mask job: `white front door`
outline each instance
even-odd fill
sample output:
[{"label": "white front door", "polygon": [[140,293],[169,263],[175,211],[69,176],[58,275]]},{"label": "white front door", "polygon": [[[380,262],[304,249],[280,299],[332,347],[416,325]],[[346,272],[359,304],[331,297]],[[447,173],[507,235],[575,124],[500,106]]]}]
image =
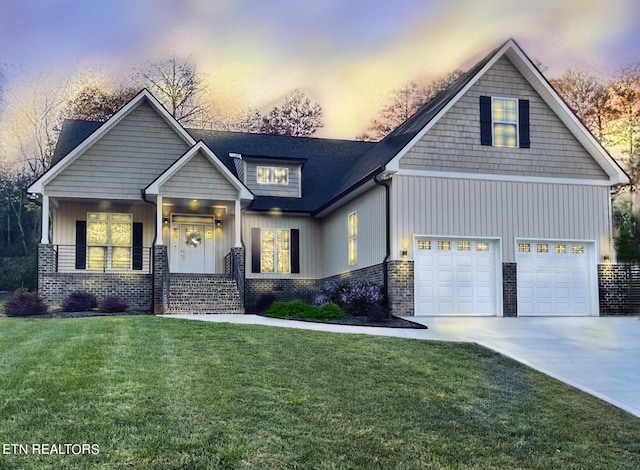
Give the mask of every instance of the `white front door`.
[{"label": "white front door", "polygon": [[518,316],[541,316],[545,315],[578,316],[597,315],[597,271],[594,242],[574,241],[518,240],[516,248]]},{"label": "white front door", "polygon": [[178,236],[172,238],[172,271],[186,273],[214,273],[213,242],[213,225],[185,223],[181,223],[174,226],[174,231],[177,230]]},{"label": "white front door", "polygon": [[499,311],[498,295],[499,285],[499,242],[495,240],[456,239],[433,237],[416,238],[414,249],[414,261],[415,315],[497,315]]}]

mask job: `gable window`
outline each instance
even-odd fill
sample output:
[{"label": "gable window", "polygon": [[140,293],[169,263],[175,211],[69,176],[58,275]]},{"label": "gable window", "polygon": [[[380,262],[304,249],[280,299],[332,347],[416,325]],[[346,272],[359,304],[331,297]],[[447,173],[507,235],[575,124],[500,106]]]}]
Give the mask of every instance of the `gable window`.
[{"label": "gable window", "polygon": [[289,230],[283,229],[263,229],[261,233],[261,246],[260,271],[264,273],[287,273],[291,272],[290,265],[290,234]]},{"label": "gable window", "polygon": [[357,234],[358,230],[357,223],[357,212],[351,212],[348,216],[348,222],[347,220],[348,230],[348,262],[349,266],[357,264]]},{"label": "gable window", "polygon": [[87,218],[86,231],[87,253],[87,268],[92,270],[121,269],[131,269],[133,236],[132,214],[106,213],[88,213]]},{"label": "gable window", "polygon": [[262,184],[266,184],[287,185],[289,181],[289,168],[277,167],[257,166],[257,183]]},{"label": "gable window", "polygon": [[512,98],[480,96],[480,119],[481,145],[511,148],[530,148],[529,126],[529,101]]}]

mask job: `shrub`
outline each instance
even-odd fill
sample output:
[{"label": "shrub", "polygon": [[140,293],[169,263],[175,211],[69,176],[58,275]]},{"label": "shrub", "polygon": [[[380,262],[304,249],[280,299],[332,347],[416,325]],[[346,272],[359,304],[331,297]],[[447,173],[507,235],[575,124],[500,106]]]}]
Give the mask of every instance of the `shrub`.
[{"label": "shrub", "polygon": [[347,314],[344,309],[335,303],[331,302],[325,304],[318,308],[318,309],[321,314],[321,319],[335,319],[346,318]]},{"label": "shrub", "polygon": [[111,313],[120,312],[124,312],[128,307],[128,303],[126,299],[119,297],[107,297],[100,302],[99,308],[101,312]]},{"label": "shrub", "polygon": [[381,287],[369,281],[357,281],[352,283],[344,279],[339,281],[328,281],[316,297],[314,303],[316,305],[322,305],[331,302],[335,303],[347,310],[351,315],[362,316],[367,315],[367,310],[372,306],[381,304],[384,299],[384,295]]},{"label": "shrub", "polygon": [[27,289],[19,288],[13,295],[4,305],[4,311],[6,315],[11,317],[22,316],[41,315],[47,312],[48,308],[41,297],[35,292],[28,292]]},{"label": "shrub", "polygon": [[288,302],[280,301],[274,302],[269,308],[266,313],[266,316],[281,318],[293,318],[291,317],[303,318],[313,314],[309,312],[313,307],[305,302],[298,300]]},{"label": "shrub", "polygon": [[65,311],[75,312],[82,311],[91,310],[97,306],[97,301],[96,296],[92,294],[87,292],[77,291],[72,293],[63,301],[62,306]]}]

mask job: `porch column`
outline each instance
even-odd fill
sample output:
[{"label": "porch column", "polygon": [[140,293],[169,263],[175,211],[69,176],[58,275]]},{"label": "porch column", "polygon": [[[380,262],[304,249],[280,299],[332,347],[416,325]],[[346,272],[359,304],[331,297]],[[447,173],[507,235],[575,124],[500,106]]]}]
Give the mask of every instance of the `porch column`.
[{"label": "porch column", "polygon": [[157,196],[156,201],[156,236],[155,245],[163,246],[163,219],[162,200],[162,196]]},{"label": "porch column", "polygon": [[49,244],[49,196],[43,195],[41,209],[41,214],[42,220],[41,227],[42,231],[41,238],[41,244]]},{"label": "porch column", "polygon": [[234,247],[238,248],[241,247],[241,204],[238,198],[235,202],[235,243]]}]

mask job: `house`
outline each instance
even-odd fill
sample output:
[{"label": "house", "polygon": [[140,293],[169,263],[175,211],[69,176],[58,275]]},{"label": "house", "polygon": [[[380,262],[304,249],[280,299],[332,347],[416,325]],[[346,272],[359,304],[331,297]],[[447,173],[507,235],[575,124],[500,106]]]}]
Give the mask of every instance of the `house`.
[{"label": "house", "polygon": [[608,296],[600,295],[613,259],[610,189],[629,180],[624,172],[590,134],[512,39],[485,57],[445,91],[378,143],[183,129],[145,89],[106,123],[65,121],[51,169],[27,188],[42,204],[42,238],[39,248],[39,290],[49,303],[57,304],[74,289],[127,297],[133,306],[159,312],[253,312],[266,297],[310,299],[327,279],[371,280],[385,287],[392,313],[400,315],[598,315]]}]

